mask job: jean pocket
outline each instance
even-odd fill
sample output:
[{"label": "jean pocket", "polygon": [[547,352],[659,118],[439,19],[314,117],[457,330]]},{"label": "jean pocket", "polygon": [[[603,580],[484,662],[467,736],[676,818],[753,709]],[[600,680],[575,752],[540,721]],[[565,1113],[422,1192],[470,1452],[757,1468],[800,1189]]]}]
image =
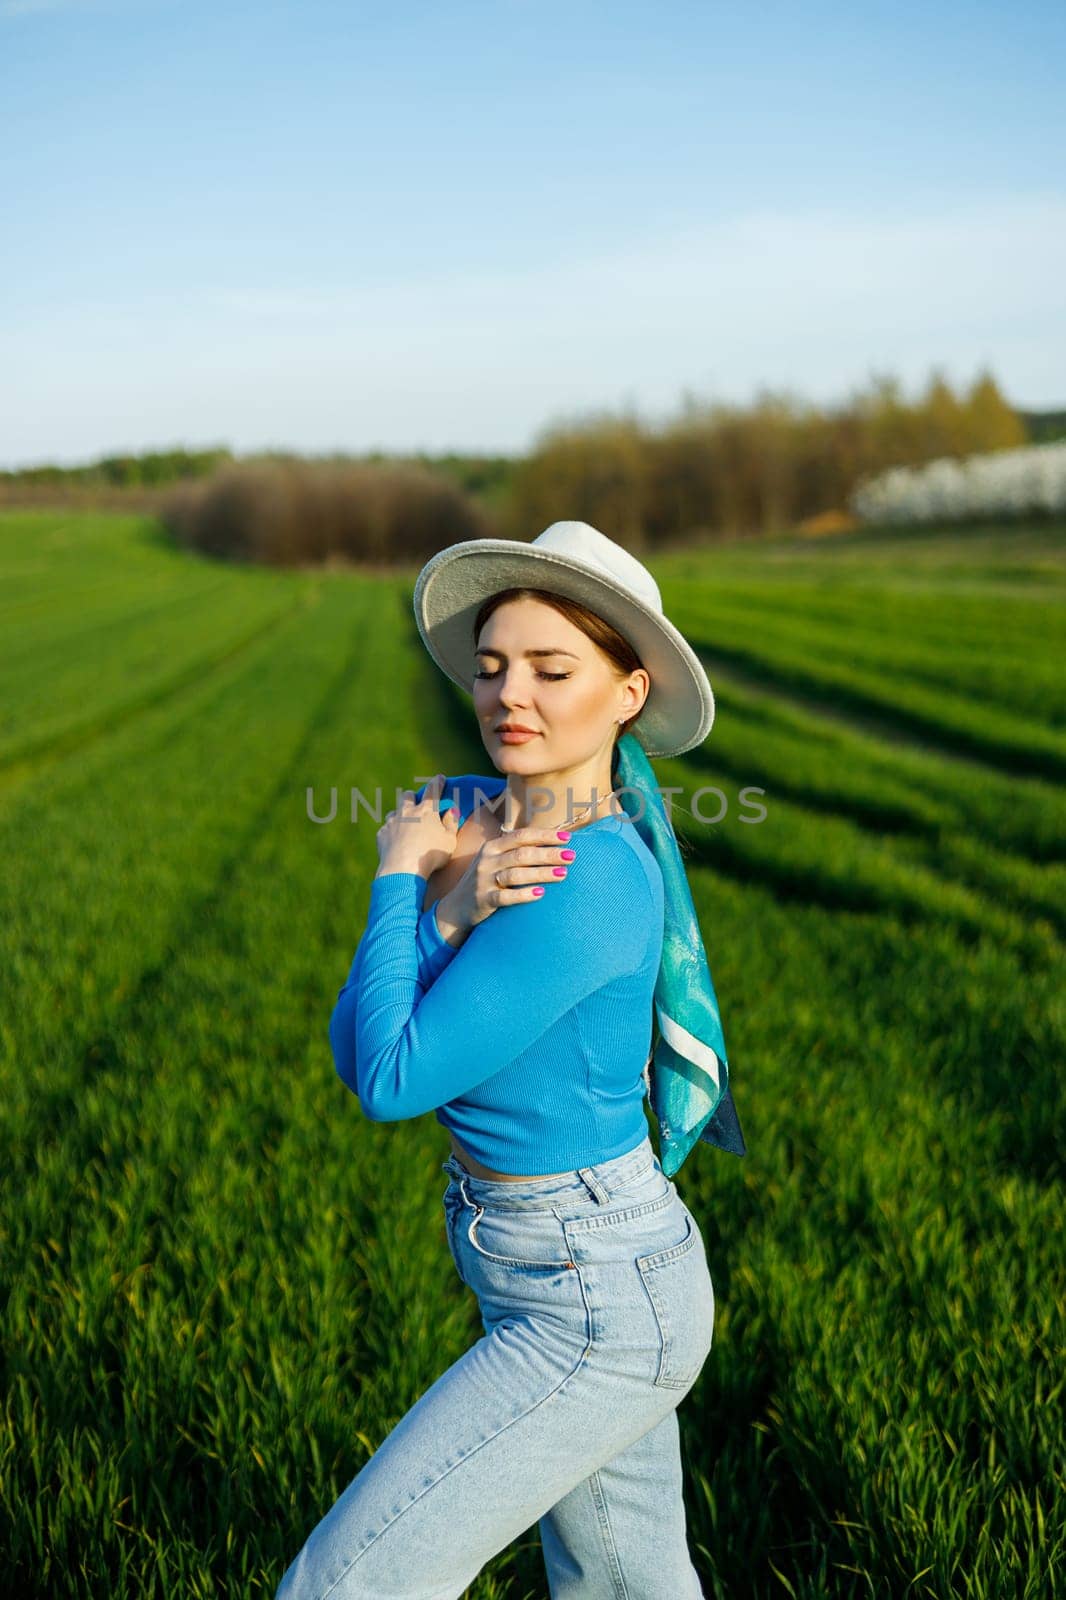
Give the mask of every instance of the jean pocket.
[{"label": "jean pocket", "polygon": [[568,1245],[561,1225],[553,1212],[511,1211],[476,1206],[465,1223],[466,1236],[477,1255],[499,1267],[527,1273],[551,1273],[576,1267],[574,1261],[568,1257]]},{"label": "jean pocket", "polygon": [[682,1202],[685,1231],[680,1241],[635,1260],[652,1308],[659,1337],[659,1360],[654,1382],[658,1387],[686,1389],[695,1382],[710,1350],[713,1335],[714,1295],[703,1243],[696,1221]]}]

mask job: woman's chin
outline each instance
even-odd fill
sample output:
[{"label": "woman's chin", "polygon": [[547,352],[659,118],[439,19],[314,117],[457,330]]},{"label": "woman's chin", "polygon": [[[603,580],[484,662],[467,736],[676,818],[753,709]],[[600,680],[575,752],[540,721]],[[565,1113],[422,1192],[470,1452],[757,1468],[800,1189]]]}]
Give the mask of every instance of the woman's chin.
[{"label": "woman's chin", "polygon": [[525,776],[534,776],[539,772],[545,770],[542,745],[535,755],[527,745],[509,745],[499,741],[488,753],[498,770],[516,773]]}]

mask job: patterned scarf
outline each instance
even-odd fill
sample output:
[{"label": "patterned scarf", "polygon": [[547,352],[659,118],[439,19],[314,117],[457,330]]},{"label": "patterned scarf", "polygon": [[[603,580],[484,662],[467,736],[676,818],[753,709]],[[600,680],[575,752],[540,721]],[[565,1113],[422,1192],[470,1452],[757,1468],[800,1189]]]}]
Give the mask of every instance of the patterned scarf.
[{"label": "patterned scarf", "polygon": [[644,1071],[649,1098],[660,1128],[660,1163],[667,1176],[674,1175],[698,1140],[741,1156],[747,1152],[728,1082],[728,1066],[719,1010],[685,869],[673,829],[657,789],[655,774],[639,741],[628,733],[617,741],[613,783],[625,786],[618,799],[661,867],[664,886],[664,932],[662,956],[653,998],[659,1033]]}]

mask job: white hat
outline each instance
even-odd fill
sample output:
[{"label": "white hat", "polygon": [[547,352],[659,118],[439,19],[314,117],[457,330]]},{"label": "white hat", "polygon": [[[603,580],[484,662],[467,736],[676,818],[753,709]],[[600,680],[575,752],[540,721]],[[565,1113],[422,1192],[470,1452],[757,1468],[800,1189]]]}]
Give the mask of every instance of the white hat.
[{"label": "white hat", "polygon": [[508,587],[534,587],[571,598],[587,606],[629,640],[650,676],[650,688],[637,722],[628,730],[649,756],[676,756],[702,743],[712,727],[715,707],[712,689],[700,660],[678,630],[664,616],[659,587],[649,571],[632,554],[584,521],[557,521],[530,543],[488,538],[460,542],[438,552],[423,567],[414,586],[413,608],[419,632],[432,658],[450,679],[472,694],[475,668],[473,621],[484,600]]}]

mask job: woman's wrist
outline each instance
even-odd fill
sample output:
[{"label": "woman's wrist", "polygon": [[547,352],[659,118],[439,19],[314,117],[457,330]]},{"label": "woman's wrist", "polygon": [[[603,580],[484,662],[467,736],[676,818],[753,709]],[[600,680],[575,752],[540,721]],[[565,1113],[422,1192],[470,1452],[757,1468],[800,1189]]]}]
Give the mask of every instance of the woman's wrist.
[{"label": "woman's wrist", "polygon": [[454,948],[460,948],[470,931],[456,914],[456,909],[450,895],[446,894],[436,902],[434,910],[438,931],[443,939]]},{"label": "woman's wrist", "polygon": [[412,861],[405,861],[397,857],[382,859],[374,876],[378,878],[399,873],[406,873],[428,878],[418,862]]}]

